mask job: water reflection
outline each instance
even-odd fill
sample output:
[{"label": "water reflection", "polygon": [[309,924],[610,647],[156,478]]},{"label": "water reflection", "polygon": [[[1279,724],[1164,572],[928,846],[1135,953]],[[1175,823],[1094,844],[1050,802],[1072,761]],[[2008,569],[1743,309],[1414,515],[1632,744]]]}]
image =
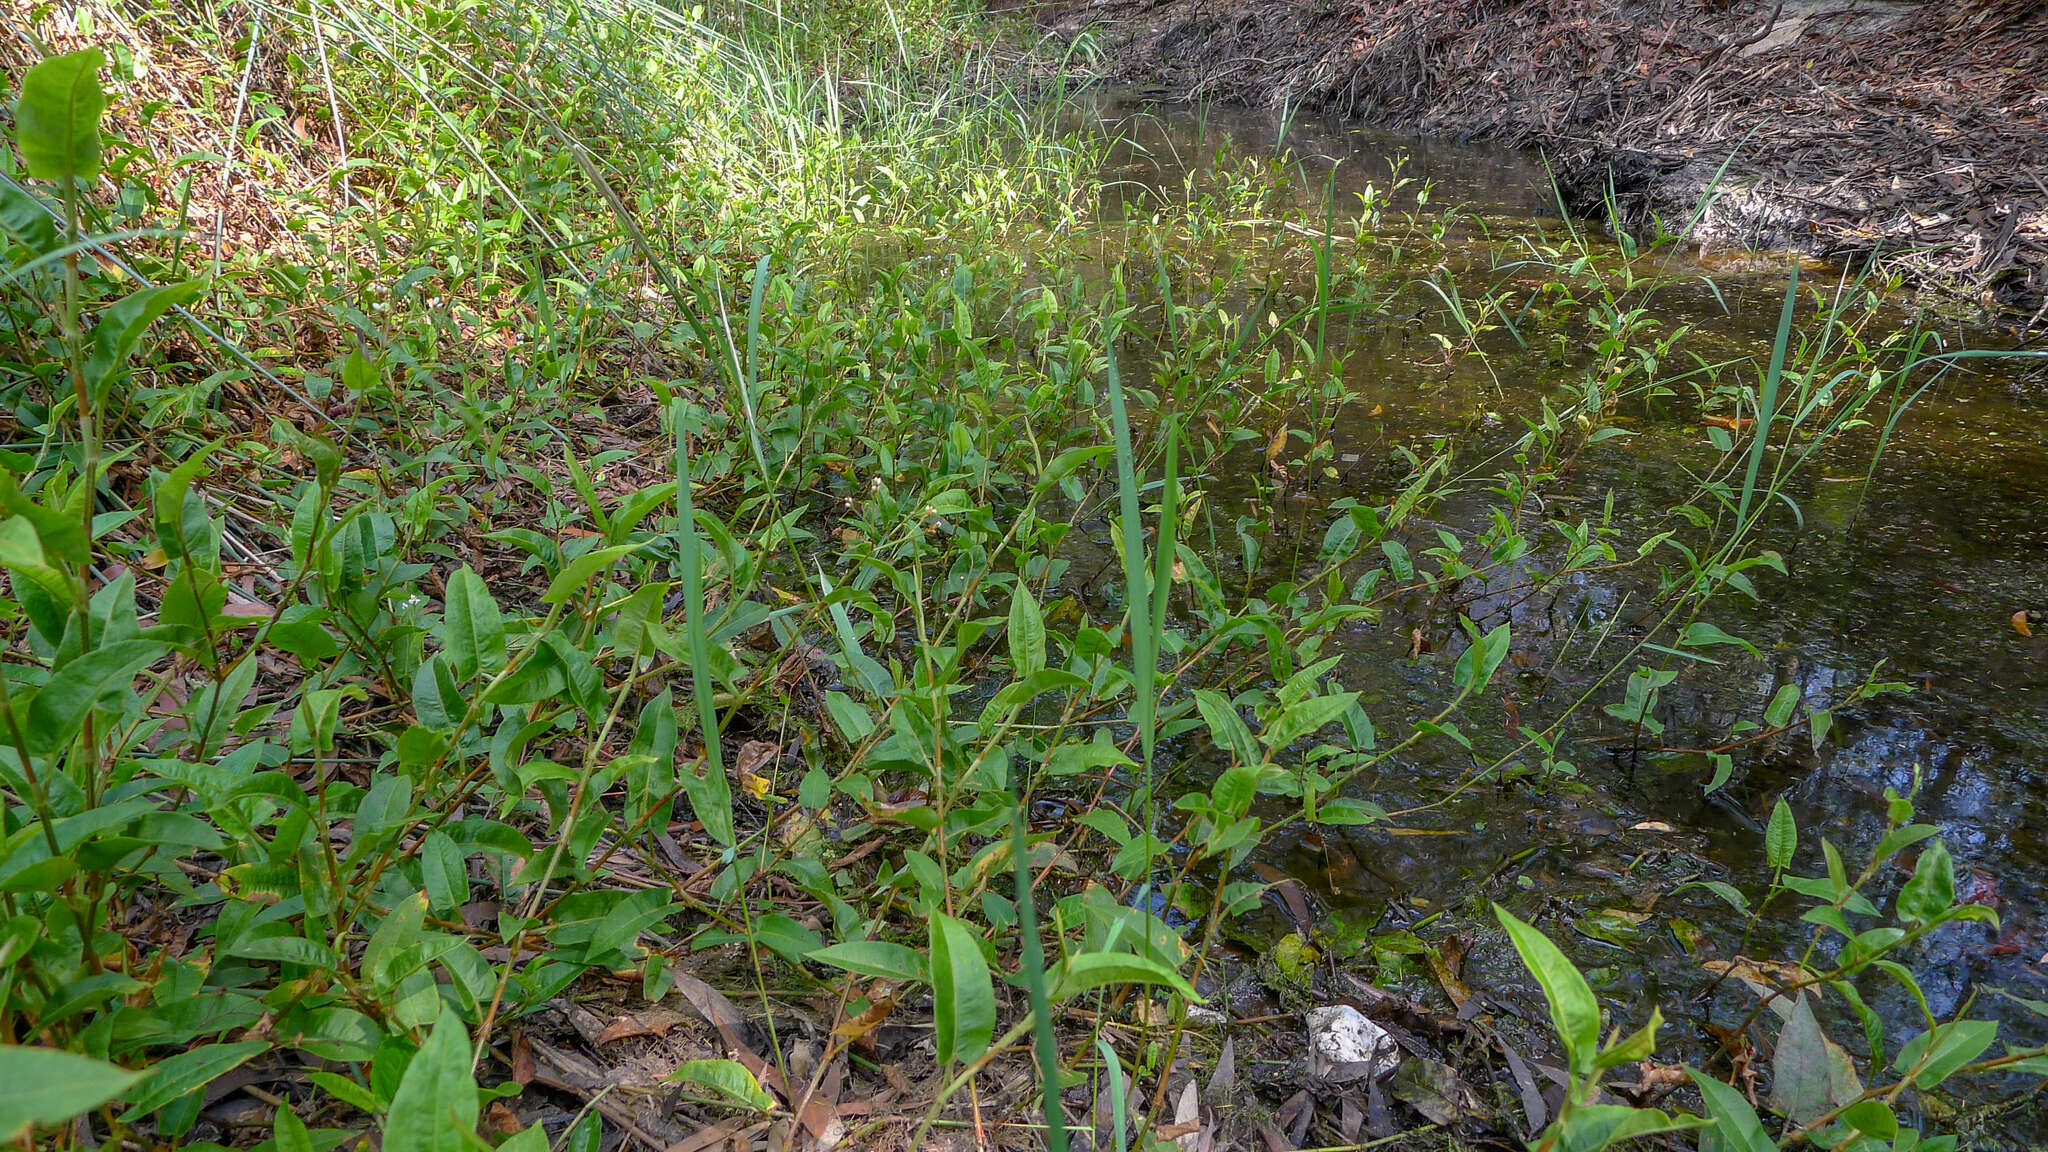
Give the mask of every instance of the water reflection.
[{"label": "water reflection", "polygon": [[[2048,634],[2024,638],[2009,623],[2015,610],[2048,607],[2048,438],[2041,435],[2047,389],[1996,368],[1951,375],[1921,398],[1872,472],[1876,428],[1847,438],[1800,474],[1770,530],[1791,575],[1762,581],[1760,604],[1727,596],[1710,613],[1717,624],[1758,644],[1767,659],[1681,665],[1658,710],[1667,732],[1646,748],[1617,743],[1597,704],[1616,697],[1616,684],[1599,685],[1622,643],[1590,651],[1585,638],[1609,629],[1628,637],[1657,591],[1653,571],[1577,576],[1530,594],[1527,577],[1557,558],[1541,551],[1449,604],[1418,596],[1336,639],[1347,658],[1337,673],[1377,717],[1407,719],[1419,703],[1441,699],[1460,646],[1453,608],[1490,623],[1511,619],[1516,647],[1505,689],[1471,716],[1474,756],[1428,751],[1389,765],[1361,786],[1388,808],[1439,805],[1404,829],[1329,829],[1273,849],[1268,862],[1304,881],[1333,916],[1391,929],[1462,898],[1521,884],[1594,906],[1656,904],[1705,926],[1706,949],[1725,956],[1739,934],[1739,917],[1707,896],[1668,893],[1686,878],[1729,878],[1754,891],[1765,883],[1760,826],[1781,792],[1801,821],[1860,861],[1883,832],[1886,788],[1908,792],[1920,778],[1920,818],[1942,825],[1968,895],[1999,907],[2007,928],[1949,927],[1924,946],[1930,1008],[1950,1011],[1983,982],[2044,994],[2041,871],[2048,849]],[[1342,207],[1370,182],[1385,190],[1393,156],[1404,156],[1403,174],[1434,182],[1432,204],[1461,204],[1473,213],[1468,235],[1561,228],[1538,160],[1501,149],[1423,141],[1320,120],[1294,122],[1283,143],[1270,113],[1147,107],[1110,100],[1100,112],[1122,122],[1136,145],[1118,160],[1108,208],[1146,213],[1231,175],[1233,162],[1287,148],[1303,167],[1296,195],[1317,198],[1333,162]],[[1320,504],[1341,495],[1384,500],[1400,477],[1387,463],[1392,446],[1452,434],[1470,461],[1497,450],[1554,386],[1558,369],[1503,345],[1491,370],[1447,369],[1408,324],[1345,328],[1343,352],[1360,399],[1337,431],[1341,477],[1284,506],[1240,490],[1241,510],[1313,541],[1328,521]],[[1710,458],[1703,431],[1675,414],[1645,411],[1626,437],[1590,447],[1547,508],[1556,520],[1600,515],[1611,490],[1619,518],[1650,524],[1692,490],[1687,471]],[[1703,797],[1704,757],[1656,754],[1656,746],[1710,747],[1790,682],[1815,707],[1841,696],[1879,665],[1916,689],[1846,714],[1818,749],[1800,733],[1740,748],[1736,778],[1718,797]],[[1713,268],[1676,259],[1676,270],[1721,280],[1664,297],[1667,324],[1696,323],[1718,350],[1765,349],[1781,292],[1773,260]],[[1586,788],[1486,787],[1445,799],[1448,789],[1513,744],[1516,720],[1552,716],[1589,691],[1596,700],[1564,734]],[[1578,961],[1613,971],[1609,991],[1626,996],[1689,995],[1703,983],[1696,955],[1665,933],[1624,951],[1593,935],[1566,942]],[[1476,490],[1434,512],[1445,527],[1476,530],[1489,500]],[[1793,910],[1764,933],[1788,945],[1805,933]],[[1442,643],[1438,651],[1413,654],[1416,628]],[[2038,1036],[2040,1022],[2019,1014],[2013,1023]],[[1811,839],[1799,867],[1819,869]]]}]

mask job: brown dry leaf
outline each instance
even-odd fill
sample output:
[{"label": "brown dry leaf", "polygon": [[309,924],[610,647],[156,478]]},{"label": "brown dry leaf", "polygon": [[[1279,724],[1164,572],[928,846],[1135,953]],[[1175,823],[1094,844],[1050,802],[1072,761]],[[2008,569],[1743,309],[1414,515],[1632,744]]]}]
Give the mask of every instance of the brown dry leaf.
[{"label": "brown dry leaf", "polygon": [[1644,831],[1660,833],[1674,833],[1678,830],[1673,826],[1665,822],[1652,820],[1639,822],[1631,826],[1632,831]]},{"label": "brown dry leaf", "polygon": [[1466,949],[1470,942],[1470,936],[1454,934],[1437,947],[1428,951],[1427,960],[1440,985],[1456,1008],[1462,1009],[1471,998],[1471,993],[1460,976]]},{"label": "brown dry leaf", "polygon": [[1782,1018],[1789,1018],[1793,1008],[1785,997],[1773,997],[1785,986],[1797,983],[1805,977],[1805,972],[1798,965],[1787,962],[1761,962],[1742,955],[1730,960],[1702,960],[1702,968],[1718,976],[1735,978],[1761,998],[1772,997],[1768,1001],[1773,1010]]},{"label": "brown dry leaf", "polygon": [[833,1036],[842,1038],[849,1043],[861,1043],[872,1050],[873,1045],[869,1039],[873,1031],[888,1018],[899,999],[896,993],[877,994],[866,1010],[841,1022],[833,1031]]},{"label": "brown dry leaf", "polygon": [[1411,632],[1411,646],[1409,659],[1419,659],[1425,650],[1425,644],[1423,630],[1419,627],[1414,627]]},{"label": "brown dry leaf", "polygon": [[1260,880],[1270,886],[1280,898],[1285,909],[1297,928],[1307,931],[1313,924],[1312,914],[1301,885],[1291,877],[1271,865],[1253,860],[1251,867]]},{"label": "brown dry leaf", "polygon": [[688,1018],[672,1010],[656,1007],[637,1013],[617,1017],[597,1035],[594,1044],[601,1046],[631,1037],[646,1036],[664,1036]]},{"label": "brown dry leaf", "polygon": [[765,800],[772,788],[772,782],[760,774],[759,770],[773,763],[780,755],[780,747],[772,742],[756,740],[749,740],[742,745],[735,760],[735,775],[743,790],[758,800]]},{"label": "brown dry leaf", "polygon": [[1295,1152],[1295,1145],[1270,1124],[1261,1121],[1258,1125],[1258,1132],[1268,1152]]},{"label": "brown dry leaf", "polygon": [[534,1055],[531,1043],[523,1032],[516,1035],[513,1041],[511,1055],[511,1077],[515,1083],[524,1086],[532,1082],[536,1072]]},{"label": "brown dry leaf", "polygon": [[2033,636],[2031,624],[2031,613],[2026,610],[2015,611],[2011,618],[2011,622],[2016,631],[2023,637],[2029,637]]},{"label": "brown dry leaf", "polygon": [[492,1101],[484,1116],[481,1125],[482,1132],[487,1135],[508,1136],[516,1134],[525,1127],[510,1107],[501,1100]]}]

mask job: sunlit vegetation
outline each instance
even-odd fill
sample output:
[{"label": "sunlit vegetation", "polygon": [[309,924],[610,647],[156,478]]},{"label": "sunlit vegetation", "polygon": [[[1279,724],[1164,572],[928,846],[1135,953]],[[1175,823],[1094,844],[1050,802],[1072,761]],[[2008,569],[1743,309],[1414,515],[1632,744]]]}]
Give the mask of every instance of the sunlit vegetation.
[{"label": "sunlit vegetation", "polygon": [[[1574,719],[1656,735],[1659,694],[1687,662],[1760,657],[1708,616],[1719,598],[1762,599],[1786,567],[1763,533],[1796,469],[1846,435],[1887,432],[1941,352],[1878,321],[1881,284],[1791,281],[1769,357],[1701,355],[1657,314],[1658,262],[1570,227],[1474,248],[1398,171],[1374,195],[1299,209],[1314,182],[1283,156],[1220,155],[1215,179],[1106,215],[1101,170],[1114,141],[1074,103],[1089,58],[942,0],[724,5],[311,3],[83,7],[8,46],[15,110],[0,216],[5,235],[1,738],[0,1135],[28,1147],[387,1149],[690,1147],[925,1147],[935,1130],[1000,1146],[1066,1146],[1069,1124],[1145,1149],[1222,1122],[1246,1144],[1263,1115],[1181,1117],[1172,1067],[1215,1067],[1246,915],[1275,894],[1252,855],[1307,830],[1412,822],[1368,786],[1422,746],[1470,756],[1469,788],[1571,787]],[[1602,1004],[1556,946],[1504,909],[1498,921],[1548,996],[1562,1094],[1518,1117],[1540,1148],[1592,1149],[1634,1135],[1712,1128],[1718,1147],[1949,1148],[1922,1099],[1955,1082],[2048,1072],[2048,1058],[1970,1016],[1888,1023],[1865,1004],[1870,985],[1916,993],[1913,945],[1941,925],[1996,916],[1958,898],[1949,854],[1896,794],[1886,841],[1858,871],[1779,808],[1764,845],[1776,880],[1761,892],[1701,881],[1747,927],[1794,905],[1812,934],[1795,955],[1727,961],[1775,1045],[1775,1089],[1754,1098],[1710,1065],[1653,1103],[1600,1094],[1601,1079],[1656,1050],[1657,1006]],[[1333,478],[1347,330],[1423,322],[1447,366],[1551,347],[1568,377],[1500,452],[1475,459],[1447,438],[1390,454],[1387,489],[1327,500],[1299,540],[1247,511]],[[1500,593],[1622,572],[1648,586],[1633,626],[1565,646],[1603,669],[1598,692],[1545,710],[1502,710],[1522,664]],[[1684,500],[1624,517],[1548,501],[1562,477],[1654,403],[1705,415]],[[1427,691],[1367,707],[1331,640],[1420,595],[1457,620]],[[1876,670],[1822,704],[1779,693],[1701,758],[1700,788],[1723,788],[1754,736],[1825,740],[1836,714],[1902,688]],[[594,1048],[685,1027],[704,1039],[594,1080],[549,1027],[603,1004]],[[1478,494],[1490,504],[1477,531],[1446,530],[1432,510]],[[234,1124],[215,1106],[245,1086],[258,1118]],[[906,1025],[917,1038],[878,1056],[877,1032]],[[1856,1056],[1822,1033],[1860,1023]]]}]

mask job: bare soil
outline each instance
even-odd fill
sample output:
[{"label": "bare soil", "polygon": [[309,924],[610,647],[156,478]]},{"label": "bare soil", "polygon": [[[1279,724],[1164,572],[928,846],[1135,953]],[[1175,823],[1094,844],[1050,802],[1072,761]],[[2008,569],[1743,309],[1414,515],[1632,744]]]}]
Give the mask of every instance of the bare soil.
[{"label": "bare soil", "polygon": [[2048,0],[1448,0],[1026,0],[1011,6],[1069,39],[1091,30],[1128,78],[1161,85],[1171,97],[1321,107],[1427,135],[1497,140],[1544,149],[1572,209],[1604,217],[1610,197],[1622,226],[1635,233],[1680,232],[1705,201],[1692,235],[1697,241],[1794,250],[1852,261],[1883,252],[1918,285],[1981,304],[2008,323],[2037,329],[2048,317]]}]

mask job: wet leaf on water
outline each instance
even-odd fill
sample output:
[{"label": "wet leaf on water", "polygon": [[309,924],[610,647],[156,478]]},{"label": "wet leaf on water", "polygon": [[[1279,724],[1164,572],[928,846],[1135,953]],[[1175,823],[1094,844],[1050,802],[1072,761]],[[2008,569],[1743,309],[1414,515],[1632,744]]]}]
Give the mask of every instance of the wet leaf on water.
[{"label": "wet leaf on water", "polygon": [[1610,908],[1592,910],[1572,924],[1575,931],[1588,938],[1620,948],[1631,948],[1639,941],[1642,926],[1649,918],[1649,914],[1627,910]]},{"label": "wet leaf on water", "polygon": [[1847,1052],[1824,1035],[1813,1013],[1809,998],[1801,994],[1796,1001],[1779,1036],[1774,1062],[1770,1103],[1773,1109],[1803,1125],[1860,1096],[1863,1090],[1852,1059]]},{"label": "wet leaf on water", "polygon": [[1414,1108],[1433,1124],[1447,1126],[1472,1118],[1491,1118],[1478,1094],[1451,1066],[1431,1060],[1413,1057],[1402,1063],[1389,1080],[1387,1090],[1390,1095]]}]

